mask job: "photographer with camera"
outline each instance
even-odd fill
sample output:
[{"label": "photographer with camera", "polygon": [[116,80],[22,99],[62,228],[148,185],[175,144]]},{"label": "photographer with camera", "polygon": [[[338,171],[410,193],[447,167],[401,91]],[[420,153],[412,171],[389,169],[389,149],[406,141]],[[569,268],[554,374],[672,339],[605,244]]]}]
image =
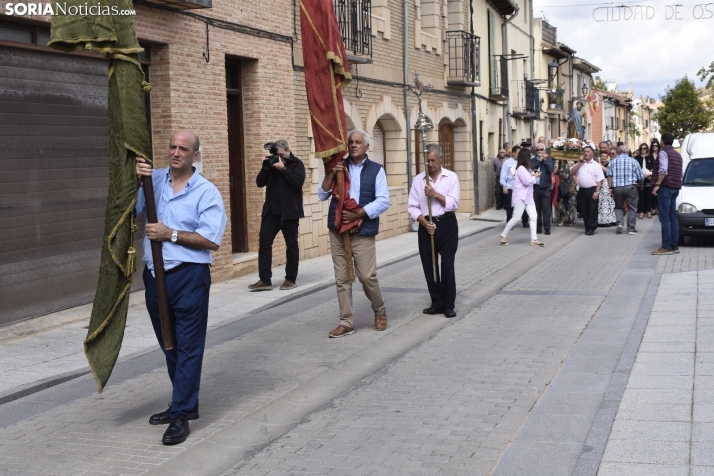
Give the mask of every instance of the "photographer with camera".
[{"label": "photographer with camera", "polygon": [[280,286],[281,290],[295,289],[299,258],[298,231],[299,219],[304,217],[302,191],[303,184],[305,180],[305,169],[302,161],[291,153],[287,141],[282,139],[272,143],[265,144],[265,149],[271,151],[264,161],[256,180],[257,187],[267,187],[265,201],[262,212],[259,239],[259,281],[249,286],[249,290],[254,291],[272,290],[272,246],[278,231],[282,231],[287,248],[286,253],[285,282]]}]

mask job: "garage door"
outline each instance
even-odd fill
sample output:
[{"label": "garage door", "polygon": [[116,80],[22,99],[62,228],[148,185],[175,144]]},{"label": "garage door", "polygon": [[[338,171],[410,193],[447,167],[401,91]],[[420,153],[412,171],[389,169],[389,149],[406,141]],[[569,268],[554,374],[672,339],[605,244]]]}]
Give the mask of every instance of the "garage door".
[{"label": "garage door", "polygon": [[107,67],[105,60],[40,51],[24,50],[0,46],[0,187],[0,321],[0,325],[89,302],[93,299],[97,281],[108,181]]}]

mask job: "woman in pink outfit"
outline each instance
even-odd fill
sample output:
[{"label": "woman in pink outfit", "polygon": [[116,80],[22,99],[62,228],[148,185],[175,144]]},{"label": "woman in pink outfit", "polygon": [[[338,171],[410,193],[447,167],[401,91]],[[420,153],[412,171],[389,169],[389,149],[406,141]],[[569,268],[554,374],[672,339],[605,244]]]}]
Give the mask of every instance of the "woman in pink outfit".
[{"label": "woman in pink outfit", "polygon": [[[522,149],[519,153],[515,169],[514,185],[512,193],[513,218],[509,221],[500,237],[500,245],[507,245],[507,234],[517,223],[521,219],[524,209],[529,217],[530,230],[531,234],[531,246],[535,246],[544,247],[543,243],[538,241],[536,233],[537,215],[535,204],[533,197],[533,188],[537,178],[541,176],[540,172],[532,172],[531,152],[526,149]],[[509,169],[508,173],[513,173]]]}]

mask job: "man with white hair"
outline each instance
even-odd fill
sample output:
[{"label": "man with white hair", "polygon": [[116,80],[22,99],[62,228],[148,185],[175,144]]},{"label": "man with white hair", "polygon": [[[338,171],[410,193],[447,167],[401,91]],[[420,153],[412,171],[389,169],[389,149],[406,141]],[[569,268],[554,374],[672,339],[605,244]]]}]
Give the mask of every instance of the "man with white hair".
[{"label": "man with white hair", "polygon": [[[442,168],[442,148],[437,144],[429,144],[427,148],[428,170],[414,177],[408,200],[408,209],[411,219],[419,223],[418,239],[419,251],[432,304],[422,312],[431,315],[443,313],[446,318],[456,317],[455,305],[456,285],[454,263],[458,245],[458,225],[455,213],[458,207],[460,198],[460,188],[458,176],[453,172]],[[438,257],[441,256],[440,278],[438,284],[435,277],[430,234],[434,236],[436,267],[439,268]],[[431,218],[429,214],[429,201],[431,201]]]},{"label": "man with white hair", "polygon": [[[348,149],[347,170],[351,178],[349,196],[359,203],[360,208],[359,212],[342,211],[342,222],[347,223],[358,220],[363,221],[359,233],[351,235],[351,244],[355,271],[375,314],[374,327],[378,332],[384,330],[387,325],[386,309],[377,278],[375,238],[379,229],[379,216],[389,208],[389,195],[386,177],[383,167],[379,164],[370,160],[367,155],[371,136],[366,131],[357,129],[350,132],[348,139]],[[330,203],[328,215],[328,226],[330,237],[330,245],[334,268],[340,316],[339,325],[329,333],[329,337],[338,338],[355,333],[352,299],[352,286],[347,269],[347,258],[343,238],[335,229],[335,216],[338,200],[333,197]],[[333,184],[338,172],[346,169],[344,162],[340,162],[327,174],[318,190],[318,197],[322,202],[330,197]]]},{"label": "man with white hair", "polygon": [[495,194],[496,210],[500,210],[504,208],[504,194],[500,182],[500,178],[503,164],[506,159],[507,153],[506,148],[502,148],[498,150],[498,154],[493,160],[493,167],[495,178]]}]

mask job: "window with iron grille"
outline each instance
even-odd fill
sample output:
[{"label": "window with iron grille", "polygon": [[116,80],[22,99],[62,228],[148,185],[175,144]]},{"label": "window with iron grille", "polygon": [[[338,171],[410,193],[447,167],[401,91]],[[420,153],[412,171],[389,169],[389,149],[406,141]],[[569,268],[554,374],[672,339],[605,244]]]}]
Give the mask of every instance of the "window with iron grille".
[{"label": "window with iron grille", "polygon": [[335,0],[334,2],[336,15],[338,23],[348,54],[372,56],[372,35],[371,0]]}]

